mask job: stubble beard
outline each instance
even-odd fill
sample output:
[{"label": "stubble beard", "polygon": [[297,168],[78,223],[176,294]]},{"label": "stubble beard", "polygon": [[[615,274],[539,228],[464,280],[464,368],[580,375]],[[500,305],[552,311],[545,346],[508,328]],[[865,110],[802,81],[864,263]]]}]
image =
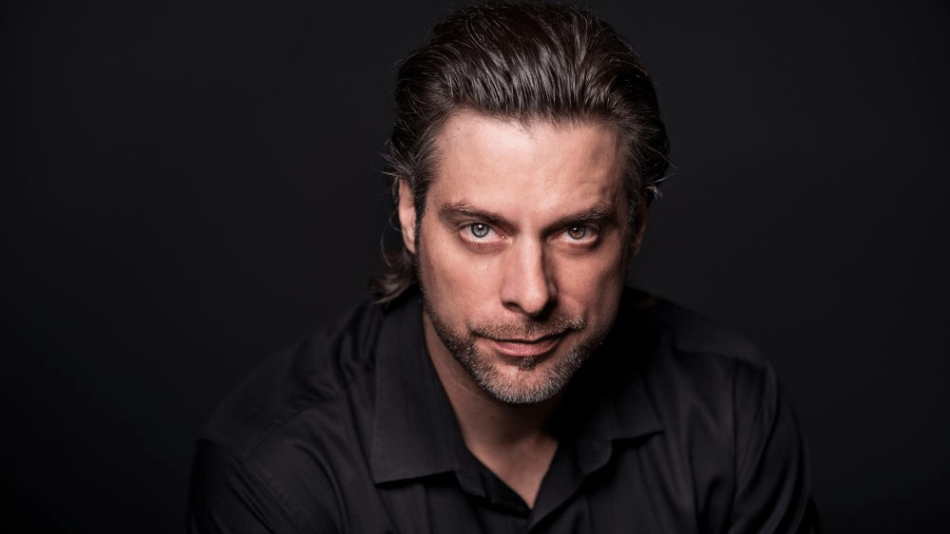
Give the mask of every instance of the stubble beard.
[{"label": "stubble beard", "polygon": [[[516,360],[517,376],[526,378],[526,381],[509,380],[500,373],[491,359],[478,348],[475,342],[478,337],[497,340],[534,338],[552,335],[565,335],[571,332],[583,332],[587,324],[583,319],[560,316],[541,321],[532,319],[521,325],[507,325],[482,323],[466,325],[468,332],[461,332],[449,326],[434,310],[423,290],[423,305],[437,335],[448,351],[473,379],[479,387],[500,402],[516,405],[527,405],[541,403],[554,397],[566,386],[575,373],[599,346],[609,331],[609,327],[587,333],[572,345],[566,355],[548,365],[540,366],[550,355],[520,357]],[[535,373],[540,373],[540,379],[532,379]]]}]

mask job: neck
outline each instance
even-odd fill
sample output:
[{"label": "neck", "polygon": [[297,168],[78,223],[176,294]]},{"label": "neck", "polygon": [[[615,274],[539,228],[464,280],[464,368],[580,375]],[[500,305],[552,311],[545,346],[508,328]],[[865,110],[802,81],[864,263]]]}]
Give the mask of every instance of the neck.
[{"label": "neck", "polygon": [[449,361],[433,358],[437,372],[458,420],[464,441],[470,448],[474,446],[491,447],[504,447],[541,440],[547,438],[553,439],[549,430],[549,421],[560,400],[559,396],[538,404],[524,405],[513,405],[498,400],[478,386],[461,366],[453,359]]}]

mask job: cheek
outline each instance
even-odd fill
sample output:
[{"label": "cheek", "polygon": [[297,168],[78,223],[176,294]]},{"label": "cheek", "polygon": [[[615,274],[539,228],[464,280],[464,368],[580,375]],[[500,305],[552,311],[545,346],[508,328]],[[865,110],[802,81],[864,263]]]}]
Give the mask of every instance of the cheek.
[{"label": "cheek", "polygon": [[567,260],[559,267],[559,296],[564,300],[564,304],[586,310],[592,316],[599,315],[601,311],[611,314],[619,300],[626,277],[622,254],[618,251],[579,260]]},{"label": "cheek", "polygon": [[437,299],[444,313],[450,315],[461,315],[484,306],[492,293],[496,271],[490,259],[486,257],[474,257],[456,243],[452,242],[452,237],[436,228],[422,234],[426,239],[421,243],[422,283],[429,294]]}]

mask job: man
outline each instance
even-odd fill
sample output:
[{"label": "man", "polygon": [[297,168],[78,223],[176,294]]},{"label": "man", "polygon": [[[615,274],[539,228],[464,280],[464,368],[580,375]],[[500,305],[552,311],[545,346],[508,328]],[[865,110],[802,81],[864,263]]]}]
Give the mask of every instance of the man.
[{"label": "man", "polygon": [[770,366],[745,341],[672,304],[622,286],[646,227],[646,210],[666,169],[667,140],[651,79],[634,51],[604,22],[584,9],[542,4],[482,4],[460,9],[435,27],[424,47],[405,60],[399,71],[390,158],[403,250],[388,259],[389,269],[377,279],[378,302],[358,307],[334,327],[271,359],[232,394],[211,421],[198,443],[187,529],[194,532],[663,532],[808,532],[816,526],[803,447],[795,419]]}]

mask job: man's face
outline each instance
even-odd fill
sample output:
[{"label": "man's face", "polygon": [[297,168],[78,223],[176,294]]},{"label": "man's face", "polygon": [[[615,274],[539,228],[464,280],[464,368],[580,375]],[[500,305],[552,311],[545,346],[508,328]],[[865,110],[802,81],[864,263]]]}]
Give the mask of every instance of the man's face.
[{"label": "man's face", "polygon": [[417,256],[419,278],[425,304],[424,327],[431,356],[462,372],[457,373],[501,401],[514,404],[538,403],[556,395],[609,331],[616,314],[625,277],[625,252],[629,238],[626,226],[626,203],[622,182],[622,154],[613,129],[600,123],[555,124],[539,120],[527,125],[465,111],[451,115],[438,139],[438,159],[418,232],[415,237],[415,211],[407,184],[401,183],[399,214],[406,246]]}]

